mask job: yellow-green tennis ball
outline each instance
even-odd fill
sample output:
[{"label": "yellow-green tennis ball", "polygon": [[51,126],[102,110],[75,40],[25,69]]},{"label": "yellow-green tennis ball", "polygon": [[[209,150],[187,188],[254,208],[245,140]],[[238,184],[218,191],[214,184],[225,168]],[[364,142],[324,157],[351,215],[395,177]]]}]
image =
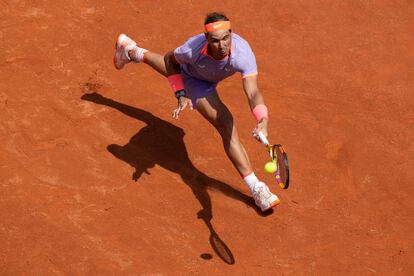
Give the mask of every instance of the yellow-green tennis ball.
[{"label": "yellow-green tennis ball", "polygon": [[276,172],[277,167],[276,162],[267,162],[264,167],[265,172],[269,173],[273,173]]}]

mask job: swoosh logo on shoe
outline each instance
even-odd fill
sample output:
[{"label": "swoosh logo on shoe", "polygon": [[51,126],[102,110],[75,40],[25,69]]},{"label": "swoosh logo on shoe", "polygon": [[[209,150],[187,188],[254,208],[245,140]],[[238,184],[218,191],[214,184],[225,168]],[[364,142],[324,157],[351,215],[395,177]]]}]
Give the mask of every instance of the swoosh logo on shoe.
[{"label": "swoosh logo on shoe", "polygon": [[221,26],[222,25],[224,24],[222,23],[215,25],[214,23],[213,28],[215,29]]}]

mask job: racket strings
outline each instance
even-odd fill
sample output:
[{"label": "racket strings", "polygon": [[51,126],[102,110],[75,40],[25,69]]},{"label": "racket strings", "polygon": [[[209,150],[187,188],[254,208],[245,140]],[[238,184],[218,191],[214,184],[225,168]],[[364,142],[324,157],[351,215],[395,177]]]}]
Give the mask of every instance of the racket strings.
[{"label": "racket strings", "polygon": [[282,188],[287,188],[287,187],[289,184],[289,173],[288,166],[287,155],[286,153],[281,145],[277,145],[276,149],[276,153],[278,166],[278,172],[280,176],[280,180],[281,184],[283,184],[284,187]]}]

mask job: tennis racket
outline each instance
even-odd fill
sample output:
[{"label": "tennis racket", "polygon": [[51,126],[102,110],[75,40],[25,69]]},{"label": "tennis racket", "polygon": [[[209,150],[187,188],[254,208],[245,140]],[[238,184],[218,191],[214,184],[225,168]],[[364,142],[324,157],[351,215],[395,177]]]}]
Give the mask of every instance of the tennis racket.
[{"label": "tennis racket", "polygon": [[276,180],[279,184],[281,188],[286,189],[289,187],[289,167],[288,156],[281,144],[275,144],[273,145],[269,143],[265,135],[261,132],[258,133],[260,140],[265,146],[270,156],[271,161],[276,163],[277,167],[275,173],[274,173]]}]

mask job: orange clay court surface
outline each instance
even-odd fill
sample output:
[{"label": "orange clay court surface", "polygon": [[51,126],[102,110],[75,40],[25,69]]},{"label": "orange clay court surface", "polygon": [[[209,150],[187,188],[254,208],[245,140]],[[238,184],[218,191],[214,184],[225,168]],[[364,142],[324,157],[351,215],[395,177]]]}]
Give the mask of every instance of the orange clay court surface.
[{"label": "orange clay court surface", "polygon": [[[412,1],[333,0],[329,1],[80,1],[0,1],[0,275],[356,275],[412,275],[414,268],[414,126],[414,5]],[[267,157],[264,147],[250,136],[255,123],[243,93],[239,74],[219,84],[219,94],[232,112],[241,137],[256,172],[281,199],[282,203],[272,212],[262,215],[255,207],[246,187],[225,155],[218,133],[195,111],[186,110],[178,121],[170,117],[176,102],[166,80],[146,65],[128,65],[121,72],[114,69],[112,61],[116,36],[122,31],[153,52],[165,53],[201,31],[205,14],[215,10],[223,11],[231,19],[234,31],[249,41],[257,57],[260,87],[270,111],[269,137],[271,142],[284,144],[291,161],[291,187],[284,191],[262,169]]]}]

